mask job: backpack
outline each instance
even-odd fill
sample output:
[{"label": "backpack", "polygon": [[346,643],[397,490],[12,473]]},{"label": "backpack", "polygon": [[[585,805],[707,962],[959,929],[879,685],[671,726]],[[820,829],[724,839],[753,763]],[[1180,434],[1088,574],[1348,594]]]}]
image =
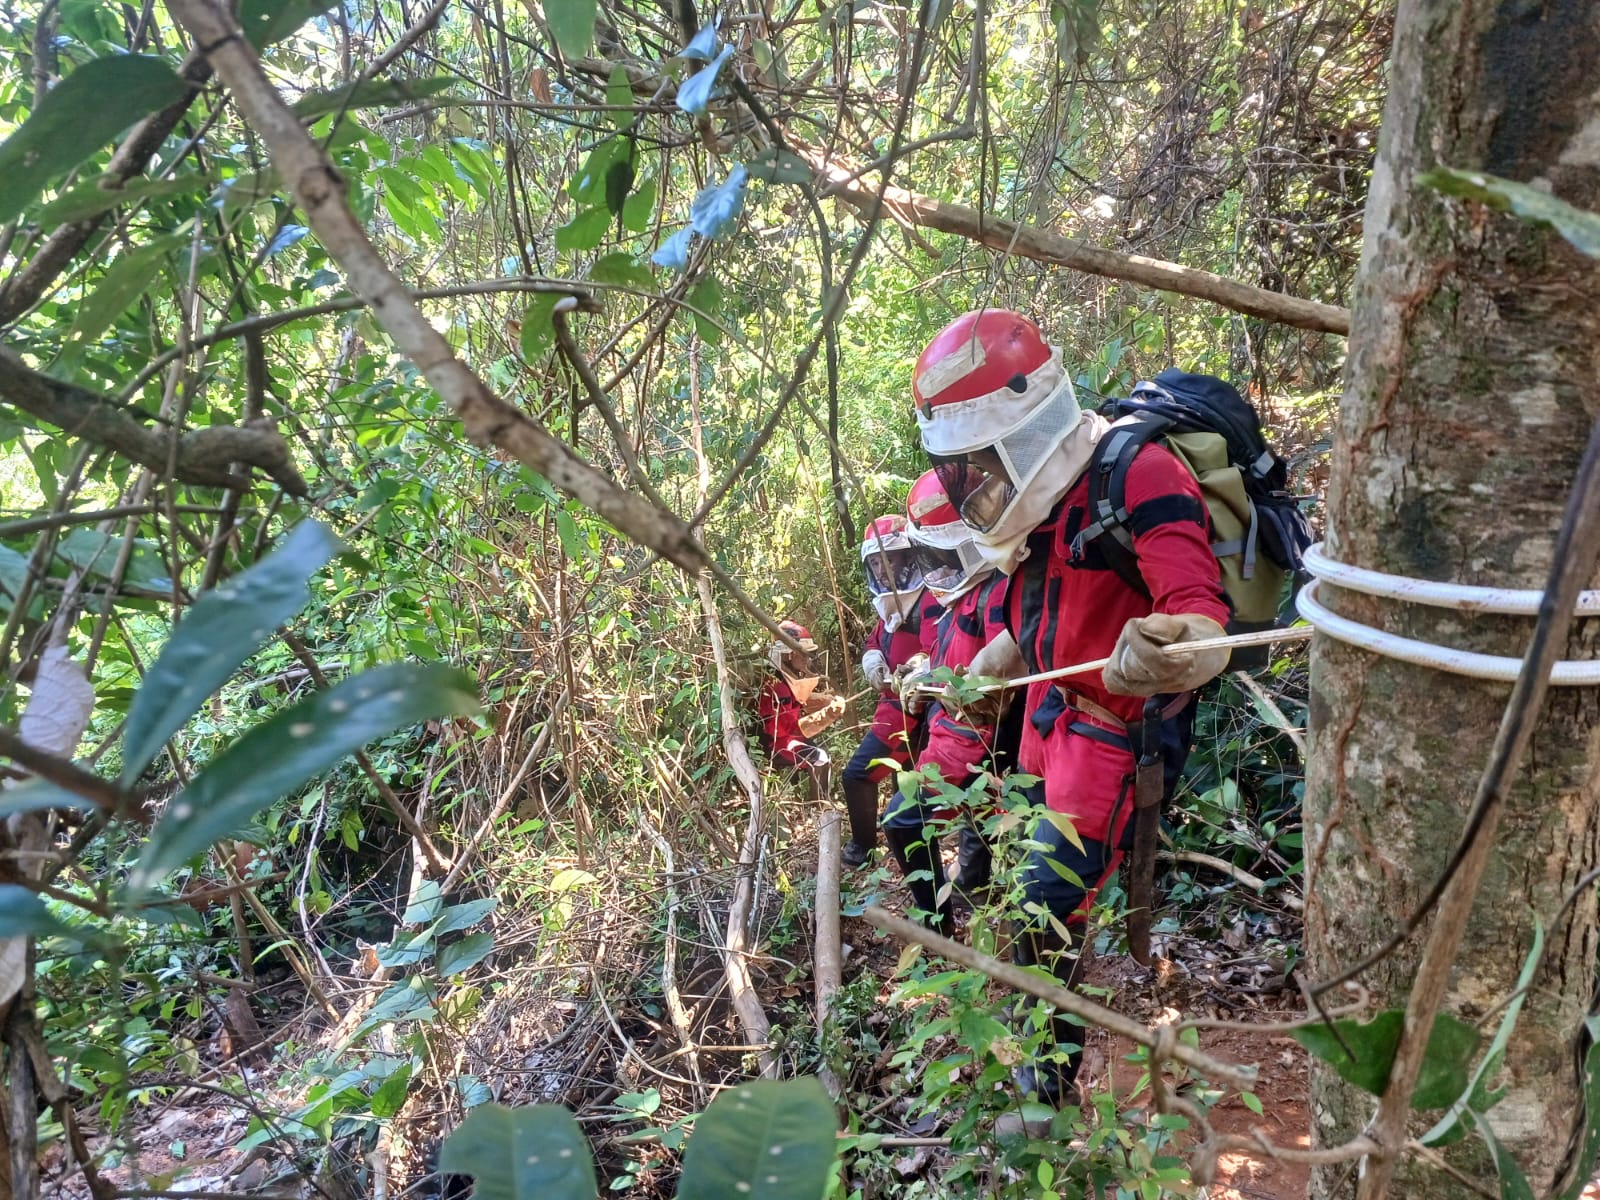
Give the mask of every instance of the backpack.
[{"label": "backpack", "polygon": [[[1315,539],[1309,523],[1287,490],[1287,464],[1266,445],[1257,411],[1229,384],[1218,378],[1167,368],[1150,381],[1138,383],[1129,398],[1108,400],[1100,413],[1114,422],[1095,448],[1088,470],[1090,524],[1076,536],[1071,550],[1076,558],[1094,540],[1109,566],[1131,587],[1148,597],[1149,591],[1139,573],[1127,522],[1126,475],[1135,453],[1150,441],[1160,440],[1197,480],[1211,520],[1213,548],[1233,612],[1227,631],[1237,633],[1276,627],[1286,580],[1303,580],[1303,552]],[[1232,665],[1237,669],[1260,667],[1268,662],[1267,647],[1235,650]]]}]

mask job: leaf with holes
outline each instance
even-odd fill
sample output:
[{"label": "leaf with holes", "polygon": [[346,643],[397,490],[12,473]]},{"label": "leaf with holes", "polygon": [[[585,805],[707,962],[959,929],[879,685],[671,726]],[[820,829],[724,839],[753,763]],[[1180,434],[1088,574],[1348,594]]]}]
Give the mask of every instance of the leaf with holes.
[{"label": "leaf with holes", "polygon": [[[1291,1031],[1291,1035],[1312,1054],[1333,1066],[1341,1078],[1377,1096],[1384,1093],[1404,1023],[1404,1013],[1396,1008],[1382,1012],[1365,1024],[1348,1019],[1334,1021],[1339,1036],[1322,1024]],[[1478,1030],[1450,1015],[1443,1012],[1435,1016],[1411,1105],[1415,1109],[1430,1109],[1448,1106],[1470,1085],[1468,1069],[1479,1041]],[[1355,1055],[1353,1059],[1341,1044],[1340,1037]]]},{"label": "leaf with holes", "polygon": [[427,719],[470,714],[480,707],[471,677],[443,665],[393,664],[365,671],[282,711],[239,738],[172,799],[155,826],[130,878],[131,889],[140,893],[221,838],[235,832],[266,805],[290,793],[375,739]]},{"label": "leaf with holes", "polygon": [[781,1081],[758,1079],[721,1093],[698,1120],[685,1152],[678,1194],[685,1197],[724,1197],[751,1196],[760,1200],[821,1200],[836,1151],[837,1118],[823,1086],[815,1077]]},{"label": "leaf with holes", "polygon": [[[50,182],[90,157],[130,124],[177,101],[185,94],[186,86],[163,59],[145,55],[120,54],[94,59],[77,68],[45,95],[33,112],[0,146],[0,224],[11,220],[23,211]],[[107,96],[116,98],[116,103],[107,103]]]},{"label": "leaf with holes", "polygon": [[162,746],[233,672],[309,601],[308,579],[339,551],[341,543],[323,524],[306,520],[295,527],[272,552],[256,564],[200,596],[147,673],[129,714],[125,738],[122,783],[130,786],[154,758]]},{"label": "leaf with holes", "polygon": [[1419,182],[1444,194],[1477,201],[1501,211],[1507,211],[1529,222],[1550,227],[1577,249],[1591,258],[1600,258],[1600,214],[1578,208],[1543,190],[1482,172],[1438,168],[1419,176]]},{"label": "leaf with holes", "polygon": [[[466,1120],[446,1139],[439,1153],[439,1172],[474,1176],[476,1200],[595,1200],[597,1188],[592,1155],[583,1134],[572,1114],[562,1106],[542,1104],[513,1109],[491,1102],[472,1109]],[[680,1187],[679,1195],[692,1196]]]}]

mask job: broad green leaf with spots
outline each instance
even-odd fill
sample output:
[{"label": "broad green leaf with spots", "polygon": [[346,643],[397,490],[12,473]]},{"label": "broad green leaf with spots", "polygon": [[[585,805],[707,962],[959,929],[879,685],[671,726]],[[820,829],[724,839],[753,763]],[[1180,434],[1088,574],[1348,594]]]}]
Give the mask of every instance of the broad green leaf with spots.
[{"label": "broad green leaf with spots", "polygon": [[1592,258],[1600,258],[1600,214],[1576,207],[1547,192],[1529,185],[1482,172],[1439,168],[1421,175],[1418,181],[1445,194],[1473,200],[1501,211],[1507,211],[1529,222],[1550,227],[1577,249]]},{"label": "broad green leaf with spots", "polygon": [[820,1081],[810,1077],[785,1081],[757,1080],[721,1093],[698,1120],[685,1152],[678,1196],[735,1200],[746,1195],[754,1200],[821,1200],[836,1151],[836,1114]]},{"label": "broad green leaf with spots", "polygon": [[479,707],[471,677],[443,665],[394,664],[366,671],[282,711],[242,736],[174,797],[154,827],[129,884],[139,894],[221,838],[237,833],[261,808],[290,793],[374,739],[426,719],[471,714]]},{"label": "broad green leaf with spots", "polygon": [[475,1107],[461,1126],[444,1141],[439,1157],[440,1172],[471,1175],[475,1180],[474,1196],[479,1200],[593,1200],[598,1192],[592,1156],[584,1135],[570,1111],[555,1105],[537,1105],[513,1109],[493,1103]]},{"label": "broad green leaf with spots", "polygon": [[226,679],[310,599],[307,582],[338,550],[341,542],[324,526],[312,520],[297,525],[273,552],[250,568],[201,596],[150,668],[129,712],[124,748],[123,785],[130,786],[157,755],[161,747]]},{"label": "broad green leaf with spots", "polygon": [[[146,55],[115,54],[84,63],[48,92],[27,120],[0,145],[0,224],[18,216],[49,182],[78,165],[135,121],[180,99],[187,88],[164,59]],[[106,96],[117,96],[117,103],[106,104]]]}]

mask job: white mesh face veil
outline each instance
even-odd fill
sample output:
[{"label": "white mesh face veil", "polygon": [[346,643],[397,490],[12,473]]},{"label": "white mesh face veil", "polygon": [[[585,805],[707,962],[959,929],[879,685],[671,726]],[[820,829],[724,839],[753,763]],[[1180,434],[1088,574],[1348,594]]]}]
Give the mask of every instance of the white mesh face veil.
[{"label": "white mesh face veil", "polygon": [[941,479],[950,476],[952,501],[958,504],[963,520],[981,535],[997,527],[1018,497],[1027,491],[1059,447],[1083,421],[1070,380],[1063,377],[1053,392],[1039,403],[1018,426],[991,438],[985,446],[968,448],[968,454],[986,451],[998,461],[999,471],[994,471],[994,462],[975,463],[972,459],[954,460],[964,464],[968,490],[962,495],[957,495],[954,472],[941,467]]}]

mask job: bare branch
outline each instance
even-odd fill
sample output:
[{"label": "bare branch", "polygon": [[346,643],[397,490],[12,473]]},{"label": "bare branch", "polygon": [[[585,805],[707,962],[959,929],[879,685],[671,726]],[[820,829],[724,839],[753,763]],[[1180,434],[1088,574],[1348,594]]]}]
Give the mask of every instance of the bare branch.
[{"label": "bare branch", "polygon": [[90,772],[67,760],[40,750],[24,741],[20,735],[8,728],[0,727],[0,756],[8,758],[31,774],[71,793],[89,800],[106,813],[116,813],[126,798],[114,783]]},{"label": "bare branch", "polygon": [[308,489],[290,457],[287,444],[275,428],[217,425],[174,433],[144,427],[132,412],[85,389],[50,378],[28,367],[14,352],[0,346],[0,399],[77,437],[112,450],[153,471],[163,473],[174,464],[173,479],[197,486],[249,488],[250,478],[231,469],[230,464],[241,463],[263,470],[289,494],[303,498]]},{"label": "bare branch", "polygon": [[207,53],[214,68],[231,89],[241,112],[267,145],[275,165],[324,247],[344,270],[353,290],[367,299],[379,321],[459,417],[472,440],[499,447],[601,515],[629,537],[652,548],[682,568],[695,574],[709,566],[709,556],[683,521],[622,488],[577,455],[541,425],[489,389],[452,351],[447,341],[430,324],[407,289],[372,245],[347,202],[347,185],[274,88],[236,23],[210,0],[169,0],[168,9]]},{"label": "bare branch", "polygon": [[[1274,292],[1180,264],[1109,250],[897,187],[883,187],[880,192],[892,218],[901,224],[938,230],[972,240],[999,251],[1160,290],[1207,300],[1229,309],[1277,323],[1321,332],[1348,335],[1349,309]],[[857,170],[817,149],[798,145],[795,151],[830,181],[824,194],[834,194],[861,211],[878,202],[880,190],[856,179]]]}]

